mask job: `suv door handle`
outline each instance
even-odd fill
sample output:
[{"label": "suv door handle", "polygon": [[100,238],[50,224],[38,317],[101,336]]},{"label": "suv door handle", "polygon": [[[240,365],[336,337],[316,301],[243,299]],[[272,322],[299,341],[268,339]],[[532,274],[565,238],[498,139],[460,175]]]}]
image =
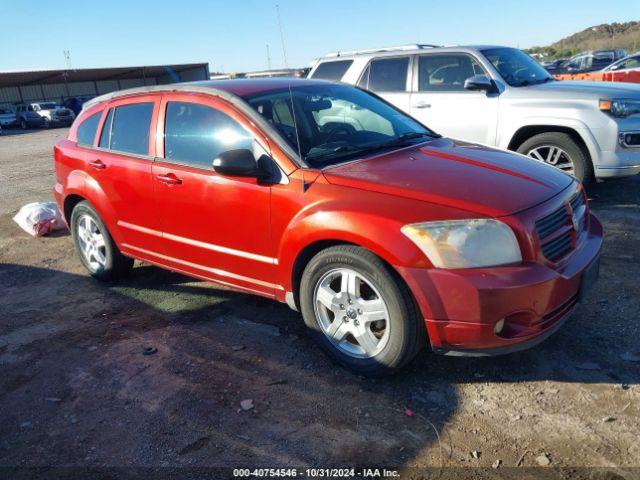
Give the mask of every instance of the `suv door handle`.
[{"label": "suv door handle", "polygon": [[424,102],[419,102],[412,107],[419,109],[430,108],[431,106],[431,104]]},{"label": "suv door handle", "polygon": [[97,159],[88,163],[92,167],[97,170],[101,170],[106,168],[107,166],[99,159]]},{"label": "suv door handle", "polygon": [[168,174],[163,174],[157,175],[157,177],[158,181],[164,184],[169,185],[178,185],[182,183],[182,180],[172,173],[166,173]]}]

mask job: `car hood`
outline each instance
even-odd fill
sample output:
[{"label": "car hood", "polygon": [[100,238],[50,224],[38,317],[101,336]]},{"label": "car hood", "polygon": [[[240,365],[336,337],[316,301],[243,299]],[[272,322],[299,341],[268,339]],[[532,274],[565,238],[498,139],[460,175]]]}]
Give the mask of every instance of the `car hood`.
[{"label": "car hood", "polygon": [[561,81],[554,81],[522,88],[520,87],[516,89],[531,93],[535,92],[543,94],[547,93],[551,94],[555,93],[562,96],[571,95],[578,95],[595,96],[607,98],[640,98],[640,84],[617,82],[605,82],[583,81],[563,80]]},{"label": "car hood", "polygon": [[323,169],[323,173],[329,183],[414,199],[461,209],[483,215],[496,217],[515,213],[534,206],[554,196],[566,188],[574,181],[572,177],[553,167],[514,153],[444,138],[440,138],[429,142],[376,156]]}]

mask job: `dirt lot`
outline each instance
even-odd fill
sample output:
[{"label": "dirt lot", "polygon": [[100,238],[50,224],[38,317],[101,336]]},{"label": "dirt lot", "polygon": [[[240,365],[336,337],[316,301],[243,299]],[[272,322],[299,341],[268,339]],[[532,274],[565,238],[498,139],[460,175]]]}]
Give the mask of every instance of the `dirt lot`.
[{"label": "dirt lot", "polygon": [[[640,177],[594,185],[589,191],[593,208],[606,226],[606,239],[600,281],[589,301],[579,306],[570,321],[548,341],[530,351],[489,359],[445,358],[424,352],[403,375],[379,381],[362,379],[337,368],[307,339],[301,318],[282,304],[233,292],[141,264],[124,284],[101,284],[91,279],[80,266],[67,233],[35,240],[27,236],[10,220],[19,206],[30,201],[52,199],[53,175],[51,145],[67,131],[55,129],[0,136],[0,467],[57,466],[76,467],[347,466],[388,466],[402,469],[411,477],[426,473],[413,467],[465,467],[445,470],[460,478],[527,472],[534,479],[561,467],[566,478],[640,478],[640,299]],[[251,399],[255,408],[242,411],[240,401]],[[144,356],[146,346],[158,351]]]}]

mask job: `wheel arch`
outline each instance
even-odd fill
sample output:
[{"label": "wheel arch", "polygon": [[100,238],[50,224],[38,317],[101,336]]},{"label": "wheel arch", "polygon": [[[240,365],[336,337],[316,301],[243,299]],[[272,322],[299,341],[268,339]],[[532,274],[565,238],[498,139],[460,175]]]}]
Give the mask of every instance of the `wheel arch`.
[{"label": "wheel arch", "polygon": [[594,152],[591,146],[591,142],[587,142],[578,130],[574,128],[566,126],[550,124],[538,124],[522,126],[514,132],[507,146],[507,150],[516,151],[525,141],[534,136],[543,133],[553,133],[555,132],[568,134],[583,150],[593,167],[594,165]]}]

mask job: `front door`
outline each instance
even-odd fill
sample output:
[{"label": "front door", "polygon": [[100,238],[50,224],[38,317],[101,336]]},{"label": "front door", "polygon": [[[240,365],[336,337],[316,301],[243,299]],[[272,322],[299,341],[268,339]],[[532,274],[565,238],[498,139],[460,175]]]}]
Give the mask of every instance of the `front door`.
[{"label": "front door", "polygon": [[444,136],[494,146],[496,138],[498,106],[499,99],[497,94],[480,91],[469,91],[464,89],[465,80],[476,75],[488,75],[479,63],[471,55],[463,53],[450,53],[446,54],[426,54],[417,56],[416,74],[409,113],[421,122]]},{"label": "front door", "polygon": [[179,270],[269,296],[274,295],[275,264],[270,231],[270,200],[271,188],[252,177],[235,177],[218,175],[212,168],[213,161],[222,151],[245,148],[252,150],[257,158],[268,151],[268,144],[253,127],[244,127],[241,116],[225,102],[206,96],[176,93],[163,97],[159,119],[157,147],[159,154],[152,169],[156,200],[161,218],[163,237],[161,254],[164,260]]}]

